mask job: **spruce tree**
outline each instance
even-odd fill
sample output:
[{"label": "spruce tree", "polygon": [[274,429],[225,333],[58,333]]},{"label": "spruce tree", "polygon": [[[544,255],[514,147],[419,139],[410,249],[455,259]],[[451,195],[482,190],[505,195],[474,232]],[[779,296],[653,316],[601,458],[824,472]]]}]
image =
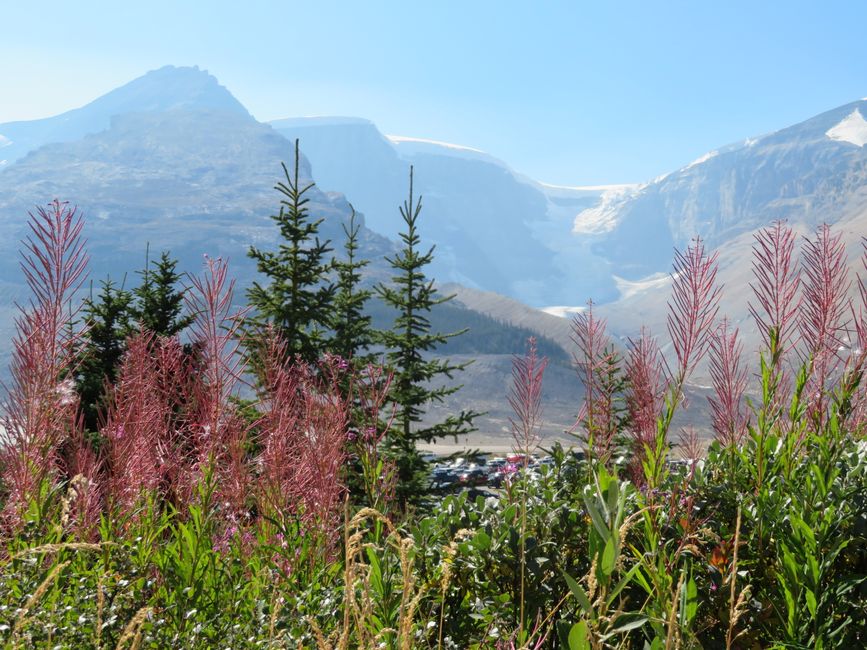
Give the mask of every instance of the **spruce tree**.
[{"label": "spruce tree", "polygon": [[451,338],[462,334],[465,330],[448,333],[432,332],[429,315],[436,306],[451,300],[454,296],[437,295],[432,278],[428,280],[423,270],[433,259],[433,246],[425,253],[421,251],[417,224],[421,209],[421,199],[415,200],[413,194],[413,170],[411,166],[408,201],[399,209],[407,230],[400,235],[404,247],[393,257],[386,259],[395,272],[390,285],[378,284],[377,293],[385,303],[398,312],[392,329],[380,333],[382,343],[388,348],[387,358],[394,375],[389,398],[396,408],[394,425],[385,442],[396,463],[399,481],[398,492],[403,502],[420,493],[425,472],[425,465],[416,448],[417,441],[428,442],[442,437],[462,435],[473,430],[473,419],[480,414],[473,411],[463,411],[435,424],[421,424],[426,406],[442,401],[460,389],[460,385],[446,385],[436,388],[431,386],[431,380],[440,377],[452,378],[454,373],[465,368],[467,364],[455,364],[440,357],[431,357],[432,352]]},{"label": "spruce tree", "polygon": [[177,260],[173,259],[167,251],[163,251],[159,259],[152,262],[146,257],[145,268],[138,273],[142,278],[142,282],[133,292],[135,300],[131,310],[133,319],[143,329],[160,336],[171,337],[178,335],[191,324],[194,319],[192,315],[183,315],[185,290],[178,285],[183,276],[176,271]]},{"label": "spruce tree", "polygon": [[92,295],[85,299],[82,308],[87,328],[79,354],[79,362],[76,384],[86,428],[94,432],[99,426],[99,413],[104,406],[106,385],[114,382],[121,359],[126,350],[126,339],[132,331],[131,322],[131,307],[133,296],[131,292],[115,285],[109,277],[101,285],[100,293],[96,298]]},{"label": "spruce tree", "polygon": [[[279,213],[270,217],[278,226],[282,240],[276,251],[266,251],[252,246],[247,254],[256,261],[257,270],[270,280],[265,286],[256,281],[248,291],[248,301],[255,311],[250,321],[254,330],[268,324],[274,325],[285,339],[288,355],[297,355],[308,362],[315,362],[325,350],[325,336],[331,321],[335,288],[327,279],[333,264],[325,257],[331,250],[328,241],[321,242],[318,236],[319,226],[324,219],[311,220],[306,205],[310,200],[304,196],[315,184],[311,182],[303,187],[299,181],[300,161],[300,147],[296,139],[294,168],[291,176],[285,164],[281,165],[286,179],[274,187],[282,196]],[[248,351],[255,365],[257,352],[253,343]]]},{"label": "spruce tree", "polygon": [[371,323],[371,315],[363,313],[365,305],[373,292],[360,287],[362,269],[368,265],[370,261],[357,259],[359,225],[356,221],[356,214],[353,208],[348,226],[344,223],[343,228],[346,238],[344,246],[345,259],[333,262],[336,272],[336,291],[334,299],[332,327],[333,333],[329,346],[331,351],[345,359],[353,361],[356,366],[367,361],[369,356],[366,352],[373,342],[374,335]]}]

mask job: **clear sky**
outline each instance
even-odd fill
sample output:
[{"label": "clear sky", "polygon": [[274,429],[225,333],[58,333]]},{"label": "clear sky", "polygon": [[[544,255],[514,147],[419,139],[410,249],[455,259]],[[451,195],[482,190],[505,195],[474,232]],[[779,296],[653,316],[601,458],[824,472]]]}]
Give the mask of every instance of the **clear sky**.
[{"label": "clear sky", "polygon": [[188,0],[19,2],[0,0],[0,122],[52,115],[83,104],[149,70],[166,65],[198,65],[212,73],[260,120],[306,115],[349,115],[371,118],[384,133],[437,139],[484,149],[538,180],[562,184],[593,184],[643,181],[680,167],[713,148],[783,127],[867,95],[867,3],[736,0],[675,2],[452,0],[405,1],[351,0],[245,0],[194,2]]}]

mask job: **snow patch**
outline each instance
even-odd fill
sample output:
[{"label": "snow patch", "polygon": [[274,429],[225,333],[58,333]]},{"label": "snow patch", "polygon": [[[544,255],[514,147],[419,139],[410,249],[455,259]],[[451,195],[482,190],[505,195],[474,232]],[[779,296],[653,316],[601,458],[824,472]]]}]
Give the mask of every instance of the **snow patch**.
[{"label": "snow patch", "polygon": [[707,153],[701,156],[684,167],[683,169],[689,169],[701,164],[717,156],[719,152],[715,150]]},{"label": "snow patch", "polygon": [[611,189],[603,192],[598,203],[593,207],[583,210],[575,216],[572,229],[572,234],[601,234],[612,231],[616,227],[621,206],[628,200],[637,194],[644,186],[619,186],[615,189]]},{"label": "snow patch", "polygon": [[436,146],[454,150],[472,152],[472,153],[485,154],[486,152],[478,149],[462,145],[429,139],[392,135],[385,135],[393,144],[409,143]]},{"label": "snow patch", "polygon": [[867,144],[867,122],[857,108],[855,110],[836,125],[828,130],[825,135],[830,139],[839,141],[848,142],[857,146],[861,147]]},{"label": "snow patch", "polygon": [[538,181],[538,184],[545,188],[557,190],[565,190],[579,192],[593,192],[622,191],[633,190],[639,188],[641,184],[619,184],[597,185],[575,186],[571,186],[552,184]]},{"label": "snow patch", "polygon": [[4,159],[5,160],[0,160],[0,167],[2,167],[8,164],[8,161]]},{"label": "snow patch", "polygon": [[630,281],[615,275],[613,277],[617,288],[620,293],[620,299],[624,299],[632,297],[651,290],[655,290],[663,288],[670,283],[671,279],[670,274],[663,272],[659,272],[636,281]]},{"label": "snow patch", "polygon": [[12,141],[8,138],[1,134],[0,135],[0,149],[1,149],[8,146],[12,144]]},{"label": "snow patch", "polygon": [[563,318],[569,318],[586,310],[586,306],[552,306],[541,308],[541,311],[547,314]]}]

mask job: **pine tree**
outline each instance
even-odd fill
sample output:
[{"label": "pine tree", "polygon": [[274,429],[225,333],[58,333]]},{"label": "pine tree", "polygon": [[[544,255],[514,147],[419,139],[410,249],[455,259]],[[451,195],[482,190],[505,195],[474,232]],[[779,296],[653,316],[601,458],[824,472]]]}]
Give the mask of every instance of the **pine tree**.
[{"label": "pine tree", "polygon": [[[325,257],[331,250],[328,241],[320,242],[318,232],[323,219],[311,220],[306,205],[309,199],[304,196],[315,184],[311,182],[302,187],[299,180],[300,160],[299,143],[296,139],[294,168],[292,176],[283,163],[284,181],[274,187],[282,196],[279,213],[270,217],[278,224],[282,240],[276,251],[265,251],[252,246],[247,254],[256,261],[258,271],[271,281],[265,286],[256,281],[248,291],[248,299],[255,312],[251,320],[253,330],[272,323],[285,339],[288,355],[297,355],[309,362],[315,362],[324,351],[325,337],[331,320],[335,287],[326,280],[333,266]],[[254,362],[257,354],[254,344],[248,351]]]},{"label": "pine tree", "polygon": [[371,316],[364,313],[365,304],[372,295],[372,291],[360,288],[361,270],[369,264],[369,260],[358,260],[356,256],[358,249],[358,234],[360,227],[356,222],[356,214],[353,208],[348,227],[345,223],[342,227],[347,237],[344,246],[345,259],[333,262],[337,274],[332,323],[333,334],[329,345],[330,351],[358,364],[367,361],[369,355],[364,354],[374,341]]},{"label": "pine tree", "polygon": [[413,200],[413,171],[410,167],[409,198],[399,210],[407,228],[400,236],[404,247],[394,258],[386,258],[395,272],[390,285],[377,285],[377,293],[384,302],[398,312],[392,329],[381,332],[381,340],[389,350],[387,357],[394,374],[389,400],[396,406],[395,424],[385,440],[397,466],[400,498],[405,502],[421,490],[426,467],[416,448],[417,441],[428,442],[441,437],[462,435],[473,430],[473,419],[480,414],[473,411],[462,411],[436,424],[420,425],[425,407],[443,400],[460,389],[461,385],[445,385],[438,388],[431,387],[430,381],[441,376],[452,379],[454,373],[465,368],[467,364],[455,364],[445,359],[429,356],[435,349],[466,330],[448,333],[432,333],[429,315],[436,306],[451,300],[454,296],[437,295],[433,280],[428,280],[423,270],[433,259],[433,246],[425,253],[421,253],[417,223],[421,208],[421,199]]},{"label": "pine tree", "polygon": [[170,337],[178,335],[194,321],[193,315],[183,315],[184,307],[184,289],[178,286],[182,276],[176,271],[177,260],[173,259],[167,251],[163,251],[159,260],[151,262],[146,256],[146,267],[138,273],[142,278],[141,284],[133,291],[135,302],[131,310],[133,319],[144,329],[160,336]]},{"label": "pine tree", "polygon": [[126,349],[126,339],[132,331],[131,316],[132,293],[121,286],[117,287],[108,277],[101,285],[100,293],[95,299],[92,295],[85,300],[82,309],[87,328],[79,354],[80,361],[77,372],[76,384],[86,428],[94,432],[99,426],[99,413],[104,405],[106,385],[114,382],[120,361]]}]

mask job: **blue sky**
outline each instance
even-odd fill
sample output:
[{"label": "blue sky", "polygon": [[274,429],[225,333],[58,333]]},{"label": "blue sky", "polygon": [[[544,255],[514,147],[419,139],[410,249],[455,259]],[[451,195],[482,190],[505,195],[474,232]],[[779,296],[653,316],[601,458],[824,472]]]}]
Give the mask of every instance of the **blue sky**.
[{"label": "blue sky", "polygon": [[409,2],[307,0],[207,2],[150,0],[139,4],[114,1],[35,2],[5,2],[0,15],[0,122],[48,116],[76,107],[151,69],[167,64],[198,65],[215,75],[260,120],[302,115],[350,115],[370,118],[386,133],[444,140],[483,149],[538,180],[562,184],[594,184],[644,181],[679,167],[718,146],[774,130],[867,95],[867,2],[595,2],[478,0]]}]

